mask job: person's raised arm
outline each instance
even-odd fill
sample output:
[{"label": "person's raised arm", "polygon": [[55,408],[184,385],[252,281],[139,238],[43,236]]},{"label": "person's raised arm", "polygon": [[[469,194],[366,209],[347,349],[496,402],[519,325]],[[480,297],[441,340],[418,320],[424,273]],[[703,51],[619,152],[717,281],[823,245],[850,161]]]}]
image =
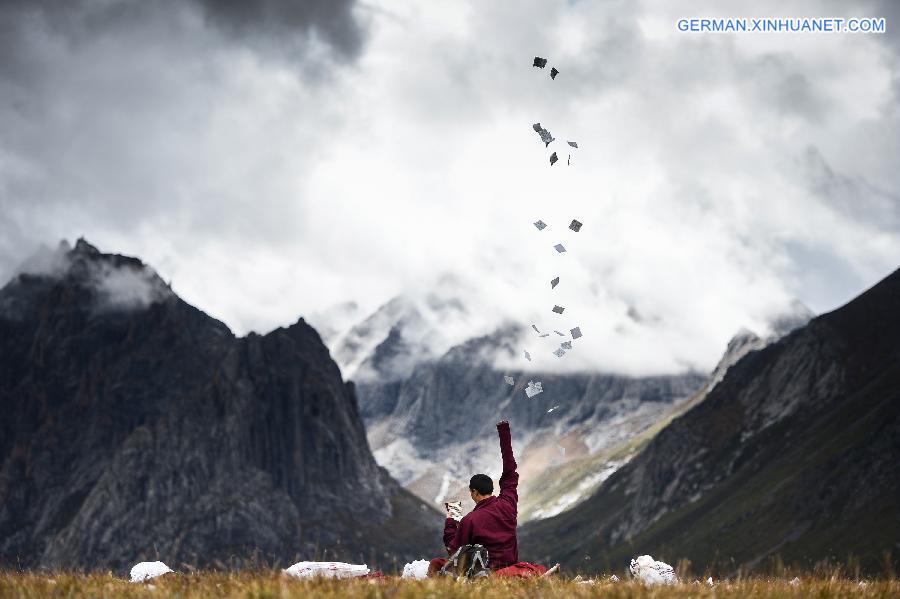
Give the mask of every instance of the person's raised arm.
[{"label": "person's raised arm", "polygon": [[508,420],[496,423],[500,444],[501,454],[503,465],[503,470],[499,482],[500,492],[500,496],[512,500],[513,503],[517,503],[517,486],[519,476],[517,472],[517,465],[513,453],[511,441],[511,434]]}]

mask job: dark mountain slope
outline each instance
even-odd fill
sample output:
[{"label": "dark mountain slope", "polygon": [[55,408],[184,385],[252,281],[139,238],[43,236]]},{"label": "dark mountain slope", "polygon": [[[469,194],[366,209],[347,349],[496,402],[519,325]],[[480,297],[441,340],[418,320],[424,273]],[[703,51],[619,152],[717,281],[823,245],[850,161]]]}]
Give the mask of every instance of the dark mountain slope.
[{"label": "dark mountain slope", "polygon": [[778,554],[786,563],[809,567],[823,560],[843,562],[852,554],[866,571],[880,571],[885,551],[900,553],[900,277],[899,270],[845,306],[815,319],[771,346],[750,353],[734,365],[704,401],[662,430],[639,456],[608,479],[593,497],[570,511],[526,527],[521,546],[581,569],[621,568],[632,556],[646,552],[669,561],[689,558],[697,569],[717,566],[722,573],[765,566],[767,559]]},{"label": "dark mountain slope", "polygon": [[0,509],[0,563],[56,567],[121,568],[146,558],[203,565],[242,564],[251,558],[284,564],[301,555],[305,560],[323,556],[390,565],[393,560],[427,555],[438,549],[440,517],[401,488],[374,462],[367,443],[352,384],[345,384],[317,333],[303,321],[262,336],[234,337],[227,327],[179,299],[151,270],[136,259],[101,253],[81,239],[73,250],[58,252],[50,269],[18,276],[0,291]]}]

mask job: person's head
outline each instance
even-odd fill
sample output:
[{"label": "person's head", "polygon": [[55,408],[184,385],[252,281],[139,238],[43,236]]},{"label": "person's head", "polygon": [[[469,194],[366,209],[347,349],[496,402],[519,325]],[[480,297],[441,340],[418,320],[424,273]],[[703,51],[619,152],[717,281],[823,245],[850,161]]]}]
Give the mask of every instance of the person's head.
[{"label": "person's head", "polygon": [[470,495],[476,504],[485,499],[493,495],[493,482],[491,478],[484,474],[475,474],[470,480]]}]

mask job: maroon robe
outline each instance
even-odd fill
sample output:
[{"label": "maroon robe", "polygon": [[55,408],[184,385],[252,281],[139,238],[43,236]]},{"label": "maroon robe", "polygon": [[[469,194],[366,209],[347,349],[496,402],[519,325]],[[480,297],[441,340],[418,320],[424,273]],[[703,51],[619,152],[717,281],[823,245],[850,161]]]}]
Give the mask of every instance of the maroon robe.
[{"label": "maroon robe", "polygon": [[518,556],[516,531],[517,521],[517,487],[519,476],[516,470],[517,466],[512,450],[510,429],[508,422],[497,423],[503,466],[503,471],[499,481],[500,495],[489,497],[479,502],[472,511],[458,522],[450,518],[446,518],[443,539],[450,555],[461,546],[468,544],[480,544],[487,548],[490,568],[495,570],[519,563]]}]

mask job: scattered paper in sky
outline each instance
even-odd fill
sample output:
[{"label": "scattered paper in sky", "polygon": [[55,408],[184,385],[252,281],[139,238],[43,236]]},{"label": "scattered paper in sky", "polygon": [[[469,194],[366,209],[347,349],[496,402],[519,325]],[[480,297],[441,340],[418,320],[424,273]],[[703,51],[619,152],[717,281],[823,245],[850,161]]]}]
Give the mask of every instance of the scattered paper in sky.
[{"label": "scattered paper in sky", "polygon": [[533,128],[539,135],[544,143],[546,147],[555,140],[552,136],[548,130],[541,127],[540,123],[534,123]]},{"label": "scattered paper in sky", "polygon": [[534,396],[543,392],[542,384],[539,380],[536,384],[532,381],[529,381],[525,391],[527,397],[530,398],[534,397]]}]

